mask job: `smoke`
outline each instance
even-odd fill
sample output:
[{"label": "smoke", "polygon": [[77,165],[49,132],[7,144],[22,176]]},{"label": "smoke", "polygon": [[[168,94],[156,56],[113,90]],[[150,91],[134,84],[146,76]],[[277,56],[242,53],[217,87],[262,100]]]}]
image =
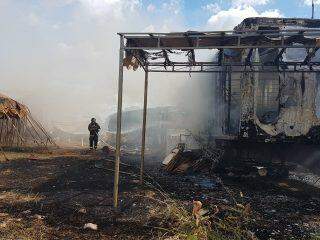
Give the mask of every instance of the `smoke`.
[{"label": "smoke", "polygon": [[[103,122],[108,115],[116,111],[117,95],[118,61],[119,38],[116,33],[121,32],[159,31],[159,32],[188,30],[186,17],[182,13],[182,0],[169,0],[148,4],[144,1],[138,0],[58,0],[24,1],[15,1],[3,0],[0,4],[0,29],[1,33],[0,44],[0,69],[1,87],[0,91],[17,99],[29,106],[36,117],[48,125],[53,125],[59,122],[67,122],[74,123],[86,121],[94,116]],[[187,74],[150,74],[149,93],[149,106],[179,105],[191,109],[196,121],[202,111],[201,107],[210,93],[205,82],[198,83],[202,79],[212,80],[213,76],[192,74],[192,78]],[[125,70],[124,77],[124,108],[133,107],[142,107],[143,97],[143,86],[144,76],[141,70],[135,72]],[[227,14],[232,9],[213,14],[222,20],[234,17]],[[214,21],[209,21],[209,30],[216,30],[220,26],[214,26]]]},{"label": "smoke", "polygon": [[[171,1],[171,5],[161,5],[151,13],[141,5],[141,1],[107,0],[85,0],[53,1],[47,0],[31,4],[21,1],[13,1],[1,2],[0,9],[0,29],[3,36],[0,40],[1,55],[0,62],[1,91],[27,104],[39,119],[49,124],[61,121],[82,121],[94,116],[104,120],[108,114],[115,111],[117,96],[118,56],[119,43],[116,32],[135,31],[142,31],[146,28],[152,28],[156,30],[185,30],[179,11],[173,4],[177,1]],[[150,85],[150,105],[163,105],[172,103],[174,96],[173,91],[183,84],[181,76],[161,75],[163,76],[153,76]],[[132,72],[125,71],[124,96],[124,106],[142,106],[143,84],[144,77],[142,71]]]}]

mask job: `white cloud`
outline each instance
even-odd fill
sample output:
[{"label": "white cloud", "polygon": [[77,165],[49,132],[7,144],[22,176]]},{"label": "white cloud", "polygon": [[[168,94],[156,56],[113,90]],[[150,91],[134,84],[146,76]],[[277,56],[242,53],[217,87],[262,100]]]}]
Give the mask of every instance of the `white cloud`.
[{"label": "white cloud", "polygon": [[[312,0],[303,0],[303,2],[306,6],[307,5],[311,6],[312,2]],[[320,5],[320,0],[314,0],[314,4],[319,5]]]},{"label": "white cloud", "polygon": [[33,13],[31,13],[29,14],[27,19],[30,26],[36,26],[40,24],[40,20],[38,16]]},{"label": "white cloud", "polygon": [[273,9],[275,10],[269,10],[265,11],[260,14],[261,17],[269,17],[274,18],[283,17],[283,16],[279,10],[277,9]]},{"label": "white cloud", "polygon": [[139,7],[141,3],[140,0],[78,0],[82,5],[89,9],[89,11],[95,15],[109,17],[107,18],[114,17],[121,18],[125,16],[128,12],[132,12],[136,11]]},{"label": "white cloud", "polygon": [[9,4],[9,0],[4,0],[0,1],[0,8],[5,7]]},{"label": "white cloud", "polygon": [[246,6],[242,7],[234,7],[227,10],[225,10],[221,11],[214,15],[212,15],[208,21],[208,25],[211,29],[209,30],[231,30],[242,21],[246,18],[251,17],[281,17],[282,15],[279,10],[275,9],[276,10],[268,10],[260,13],[255,10],[252,6]]},{"label": "white cloud", "polygon": [[269,0],[232,0],[232,5],[235,6],[239,7],[240,6],[250,6],[265,5],[269,3],[271,1]]},{"label": "white cloud", "polygon": [[180,13],[181,9],[181,1],[179,0],[171,0],[167,2],[164,2],[162,5],[162,6],[165,11],[168,11],[173,13],[177,15]]},{"label": "white cloud", "polygon": [[48,8],[53,7],[62,7],[72,4],[78,0],[41,0],[40,3],[43,7],[44,6]]},{"label": "white cloud", "polygon": [[219,5],[220,4],[214,3],[210,3],[204,6],[202,6],[202,9],[206,11],[208,11],[212,14],[219,13],[217,12],[221,11],[221,9]]},{"label": "white cloud", "polygon": [[64,42],[60,42],[59,44],[58,42],[58,48],[63,51],[67,51],[71,49],[72,47],[72,46]]},{"label": "white cloud", "polygon": [[155,28],[154,25],[150,24],[152,25],[147,26],[143,31],[144,32],[155,32]]},{"label": "white cloud", "polygon": [[150,12],[154,12],[156,8],[153,4],[149,4],[147,7],[147,11]]},{"label": "white cloud", "polygon": [[52,27],[53,29],[58,30],[60,29],[60,24],[53,24]]}]

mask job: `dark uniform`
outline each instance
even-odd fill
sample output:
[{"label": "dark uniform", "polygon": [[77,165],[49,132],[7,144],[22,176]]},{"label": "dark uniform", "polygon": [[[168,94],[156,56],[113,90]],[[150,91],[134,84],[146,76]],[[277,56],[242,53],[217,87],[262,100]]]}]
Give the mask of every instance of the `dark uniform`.
[{"label": "dark uniform", "polygon": [[100,127],[98,123],[95,122],[97,121],[93,118],[92,117],[91,122],[88,126],[88,129],[90,133],[89,141],[90,143],[90,149],[93,149],[94,146],[95,150],[97,148],[98,140],[98,132],[100,131]]}]

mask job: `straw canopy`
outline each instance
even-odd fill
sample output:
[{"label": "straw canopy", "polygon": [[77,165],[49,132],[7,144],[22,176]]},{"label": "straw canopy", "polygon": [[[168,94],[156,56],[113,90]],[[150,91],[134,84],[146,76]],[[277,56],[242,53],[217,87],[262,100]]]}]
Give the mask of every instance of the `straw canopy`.
[{"label": "straw canopy", "polygon": [[0,147],[14,147],[35,146],[46,147],[49,145],[47,144],[57,146],[54,142],[51,137],[40,123],[33,118],[30,111],[27,106],[5,95],[0,93]]}]

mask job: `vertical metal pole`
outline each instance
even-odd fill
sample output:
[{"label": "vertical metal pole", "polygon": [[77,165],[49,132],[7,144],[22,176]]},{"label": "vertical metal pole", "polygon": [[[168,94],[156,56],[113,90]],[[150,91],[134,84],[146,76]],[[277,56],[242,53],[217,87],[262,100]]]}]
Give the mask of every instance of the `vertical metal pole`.
[{"label": "vertical metal pole", "polygon": [[146,130],[146,126],[147,108],[148,88],[148,66],[147,66],[145,71],[145,75],[144,92],[144,97],[143,114],[142,133],[141,151],[141,155],[140,174],[140,184],[144,183],[143,182],[144,165],[145,153],[145,144]]},{"label": "vertical metal pole", "polygon": [[232,94],[231,83],[232,77],[231,75],[232,71],[231,67],[232,66],[228,67],[228,107],[227,124],[227,128],[228,134],[230,134],[231,128],[231,98]]},{"label": "vertical metal pole", "polygon": [[113,204],[114,208],[118,208],[118,203],[119,175],[120,157],[121,151],[120,153],[121,143],[121,132],[122,110],[122,106],[123,84],[123,69],[124,47],[124,38],[121,34],[120,39],[119,61],[119,68],[118,89],[118,99],[117,118],[117,122],[116,143],[116,153],[115,168],[114,181]]},{"label": "vertical metal pole", "polygon": [[312,17],[310,18],[314,19],[314,8],[315,8],[314,4],[314,0],[312,0]]},{"label": "vertical metal pole", "polygon": [[[255,73],[253,73],[254,82],[253,95],[253,105],[254,109],[253,110],[254,116],[257,116],[258,108],[258,97],[260,89],[259,90],[260,75],[258,70],[260,70],[260,67],[258,66],[256,66],[252,69],[254,69]],[[253,62],[256,63],[260,63],[260,59],[259,52],[258,48],[257,48],[253,50]]]}]

